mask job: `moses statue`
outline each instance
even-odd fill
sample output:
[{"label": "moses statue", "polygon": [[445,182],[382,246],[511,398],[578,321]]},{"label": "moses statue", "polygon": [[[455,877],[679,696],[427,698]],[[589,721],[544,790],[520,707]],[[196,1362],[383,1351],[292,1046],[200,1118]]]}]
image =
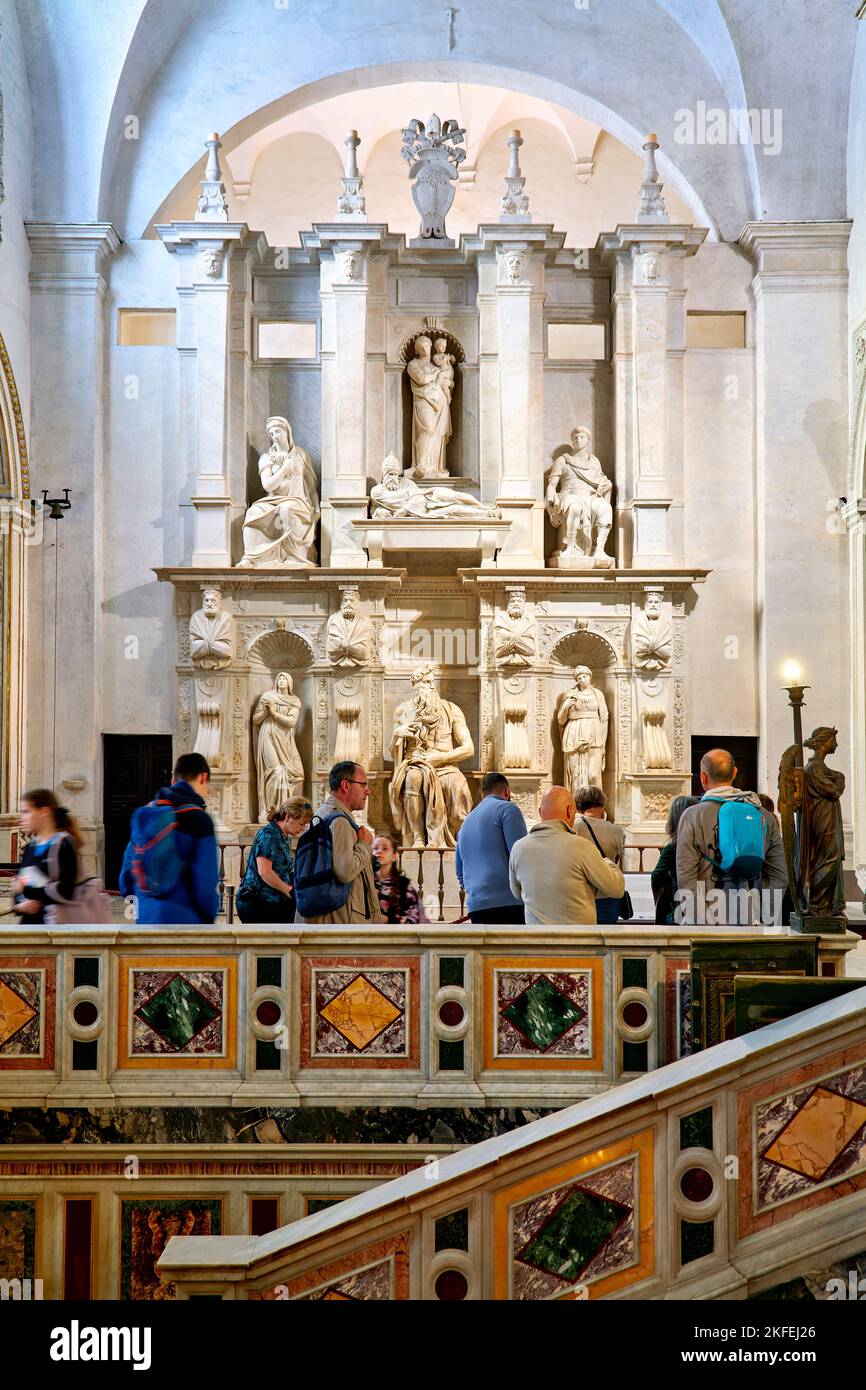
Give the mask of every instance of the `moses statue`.
[{"label": "moses statue", "polygon": [[399,705],[395,713],[391,747],[395,770],[389,788],[389,799],[394,820],[405,846],[417,849],[454,847],[459,827],[472,808],[469,786],[457,764],[472,756],[475,748],[463,714],[457,705],[441,697],[437,689],[434,667],[426,663],[412,674],[413,696]]}]

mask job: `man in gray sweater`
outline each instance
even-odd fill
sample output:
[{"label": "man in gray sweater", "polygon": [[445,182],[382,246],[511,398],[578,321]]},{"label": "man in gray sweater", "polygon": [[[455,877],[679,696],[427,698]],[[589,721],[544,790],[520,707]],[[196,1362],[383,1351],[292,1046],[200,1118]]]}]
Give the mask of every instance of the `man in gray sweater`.
[{"label": "man in gray sweater", "polygon": [[544,796],[539,807],[540,823],[532,827],[527,835],[515,843],[511,851],[509,870],[511,889],[514,895],[523,899],[526,924],[531,925],[594,925],[596,921],[596,896],[622,898],[626,889],[622,872],[573,828],[576,814],[574,796],[563,786],[554,786]]},{"label": "man in gray sweater", "polygon": [[[775,817],[762,810],[757,794],[742,791],[733,785],[737,770],[732,756],[726,749],[709,750],[702,759],[700,776],[704,794],[700,802],[684,811],[678,826],[676,844],[677,892],[675,898],[675,922],[704,925],[733,925],[781,921],[781,906],[787,880],[783,842]],[[759,904],[754,900],[759,896],[746,888],[725,883],[718,865],[718,827],[720,803],[729,800],[741,800],[758,809],[763,819],[765,854],[760,887],[763,891]]]}]

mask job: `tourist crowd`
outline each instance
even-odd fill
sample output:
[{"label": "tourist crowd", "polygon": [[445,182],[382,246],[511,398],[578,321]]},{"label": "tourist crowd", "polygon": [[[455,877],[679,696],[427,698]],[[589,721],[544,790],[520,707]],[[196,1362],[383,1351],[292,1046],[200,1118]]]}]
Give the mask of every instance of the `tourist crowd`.
[{"label": "tourist crowd", "polygon": [[[562,785],[549,788],[538,807],[539,820],[529,830],[503,773],[488,772],[481,783],[481,798],[463,822],[456,839],[455,870],[472,924],[604,925],[633,917],[623,871],[625,834],[607,815],[605,796],[599,787],[580,788],[576,796]],[[401,870],[398,843],[389,832],[374,833],[361,817],[371,789],[363,766],[340,761],[329,772],[329,795],[317,810],[297,796],[274,809],[253,840],[236,897],[237,914],[244,923],[422,923],[428,920],[418,886]],[[715,748],[701,762],[702,797],[676,796],[670,804],[665,842],[651,876],[656,923],[695,922],[694,905],[716,887],[729,894],[745,886],[785,893],[787,878],[782,841],[770,798],[735,788],[736,767],[729,752]],[[173,782],[135,812],[120,875],[120,892],[134,904],[139,924],[213,924],[220,909],[218,854],[213,823],[205,805],[211,770],[203,756],[193,752],[177,759]],[[14,908],[23,925],[108,920],[100,883],[79,875],[80,831],[51,791],[39,788],[24,795],[21,824],[30,837],[13,884]]]}]

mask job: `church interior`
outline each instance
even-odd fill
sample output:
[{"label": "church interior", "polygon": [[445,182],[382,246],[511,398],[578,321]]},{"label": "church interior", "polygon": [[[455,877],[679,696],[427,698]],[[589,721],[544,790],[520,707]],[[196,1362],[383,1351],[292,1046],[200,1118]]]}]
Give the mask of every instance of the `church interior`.
[{"label": "church interior", "polygon": [[[0,1295],[54,1301],[669,1301],[830,1300],[866,1273],[866,8],[854,0],[647,0],[408,4],[236,0],[0,0]],[[454,841],[497,771],[531,833],[550,789],[596,787],[623,836],[629,919],[544,926],[471,920]],[[240,921],[237,902],[257,834],[287,797],[321,808],[338,764],[364,770],[357,824],[391,844],[424,912],[395,922]],[[651,875],[668,840],[671,801],[702,796],[702,759],[728,749],[741,787],[777,801],[795,909],[783,919],[656,921]],[[190,753],[206,758],[218,860],[216,920],[143,923],[121,878],[132,818]],[[21,810],[31,788],[51,788],[81,829],[80,863],[105,886],[106,920],[27,925],[13,888],[31,836]],[[837,897],[819,907],[817,855]]]}]

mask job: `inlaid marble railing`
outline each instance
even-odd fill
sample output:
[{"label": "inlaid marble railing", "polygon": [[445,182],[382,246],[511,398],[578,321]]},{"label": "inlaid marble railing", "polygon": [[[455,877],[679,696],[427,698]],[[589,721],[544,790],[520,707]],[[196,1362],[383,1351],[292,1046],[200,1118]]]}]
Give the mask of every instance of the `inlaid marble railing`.
[{"label": "inlaid marble railing", "polygon": [[811,1296],[783,1289],[808,1271],[810,1284],[847,1296],[847,1265],[866,1245],[866,988],[744,1036],[460,1152],[260,1238],[240,1236],[171,1239],[157,1267],[163,1278],[173,1280],[179,1297],[358,1300],[435,1299],[533,1300],[584,1299],[737,1299],[765,1293]]},{"label": "inlaid marble railing", "polygon": [[[480,928],[468,926],[343,928],[67,928],[0,932],[0,1100],[21,1104],[170,1104],[394,1105],[565,1105],[689,1051],[689,942],[726,936],[718,929],[630,928]],[[799,974],[843,974],[843,956],[858,938],[828,937],[804,964],[804,937],[795,937]],[[764,935],[743,928],[737,948],[750,970],[779,945],[780,930]],[[716,975],[703,1006],[719,1024],[725,981]]]}]

